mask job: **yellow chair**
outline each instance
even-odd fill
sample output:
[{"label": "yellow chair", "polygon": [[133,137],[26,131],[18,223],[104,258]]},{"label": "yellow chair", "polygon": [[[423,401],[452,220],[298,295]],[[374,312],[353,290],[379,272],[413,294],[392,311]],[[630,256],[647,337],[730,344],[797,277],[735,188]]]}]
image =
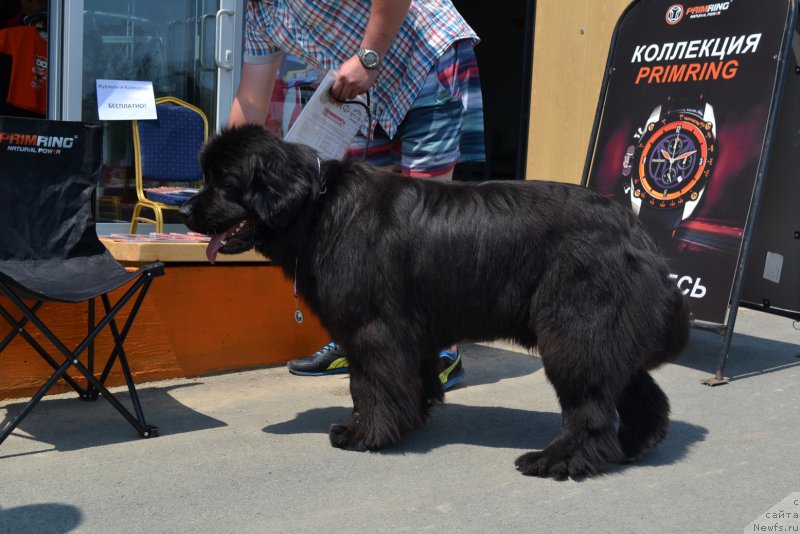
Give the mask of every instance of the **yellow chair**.
[{"label": "yellow chair", "polygon": [[[137,201],[132,214],[130,233],[136,233],[139,221],[154,224],[158,233],[163,233],[163,210],[177,211],[191,197],[202,182],[202,173],[199,163],[199,152],[208,135],[208,119],[201,109],[174,97],[161,97],[156,100],[157,120],[132,121],[135,164],[135,174]],[[142,216],[142,209],[149,209],[155,214],[153,219]],[[145,183],[162,182],[161,187],[145,187]]]}]

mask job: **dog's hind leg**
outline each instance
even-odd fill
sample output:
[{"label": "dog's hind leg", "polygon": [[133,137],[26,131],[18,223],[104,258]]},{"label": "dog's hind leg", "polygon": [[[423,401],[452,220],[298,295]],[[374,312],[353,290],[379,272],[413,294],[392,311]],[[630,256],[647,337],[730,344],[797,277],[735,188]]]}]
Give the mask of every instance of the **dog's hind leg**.
[{"label": "dog's hind leg", "polygon": [[444,393],[440,376],[441,370],[441,360],[435,351],[427,351],[432,355],[423,359],[421,363],[419,372],[423,386],[422,404],[420,406],[420,412],[423,419],[427,419],[430,408],[436,404],[441,403],[444,399]]},{"label": "dog's hind leg", "polygon": [[562,409],[562,428],[560,433],[543,451],[526,453],[516,460],[517,469],[526,475],[561,479],[599,474],[605,472],[614,464],[622,463],[625,459],[615,427],[617,415],[615,402],[624,385],[624,378],[615,376],[613,358],[607,353],[592,354],[588,347],[602,347],[586,339],[578,339],[574,334],[566,342],[562,333],[558,352],[548,352],[547,344],[539,344],[546,374],[556,390]]},{"label": "dog's hind leg", "polygon": [[625,388],[617,403],[617,410],[620,418],[619,437],[623,452],[628,460],[632,460],[639,456],[645,449],[654,447],[665,438],[669,425],[669,415],[670,411],[669,402],[666,395],[655,382],[648,372],[642,369],[632,379]]},{"label": "dog's hind leg", "polygon": [[[420,364],[419,349],[406,341],[402,343],[390,337],[389,330],[373,324],[351,340],[342,344],[347,348],[350,367],[350,387],[354,408],[350,419],[345,425],[332,425],[329,435],[331,444],[335,447],[350,450],[375,450],[394,444],[407,431],[422,425],[425,418],[421,408],[424,404],[424,388],[419,368]],[[404,329],[392,329],[399,332]]]},{"label": "dog's hind leg", "polygon": [[669,425],[670,406],[667,396],[655,382],[647,371],[676,358],[688,342],[690,331],[689,306],[686,297],[669,281],[664,297],[663,313],[665,318],[657,323],[663,325],[663,340],[656,350],[650,352],[644,360],[644,367],[634,374],[622,392],[617,402],[617,409],[620,419],[619,436],[626,459],[633,460],[646,449],[654,447],[665,438]]},{"label": "dog's hind leg", "polygon": [[606,472],[612,465],[624,462],[624,458],[617,435],[614,431],[613,424],[615,418],[613,406],[610,402],[593,399],[573,406],[570,401],[566,402],[562,401],[562,432],[544,450],[526,453],[515,461],[518,470],[525,475],[554,478],[560,480],[570,477],[590,476]]}]

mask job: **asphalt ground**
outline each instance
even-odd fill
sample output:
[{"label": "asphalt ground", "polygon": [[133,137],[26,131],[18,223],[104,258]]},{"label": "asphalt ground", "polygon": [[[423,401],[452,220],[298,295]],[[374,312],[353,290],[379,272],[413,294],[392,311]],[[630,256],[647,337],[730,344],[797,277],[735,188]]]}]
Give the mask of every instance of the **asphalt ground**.
[{"label": "asphalt ground", "polygon": [[[310,532],[712,532],[763,532],[763,528],[782,526],[784,532],[800,532],[800,507],[784,499],[800,489],[800,334],[792,320],[743,309],[739,313],[726,374],[733,380],[725,386],[711,387],[700,384],[715,370],[723,339],[718,334],[695,330],[685,356],[653,373],[672,402],[672,426],[666,441],[635,463],[619,467],[603,477],[560,482],[526,477],[515,471],[514,460],[526,451],[544,448],[560,429],[557,400],[537,358],[503,345],[468,345],[461,348],[468,376],[433,413],[430,423],[391,449],[376,453],[346,452],[330,447],[326,433],[331,423],[345,421],[351,407],[347,375],[296,378],[280,367],[140,385],[147,422],[160,426],[160,438],[143,439],[104,401],[85,403],[69,395],[47,396],[0,448],[0,533],[92,532],[211,533]],[[12,416],[22,407],[22,400],[0,401],[0,419]]]}]

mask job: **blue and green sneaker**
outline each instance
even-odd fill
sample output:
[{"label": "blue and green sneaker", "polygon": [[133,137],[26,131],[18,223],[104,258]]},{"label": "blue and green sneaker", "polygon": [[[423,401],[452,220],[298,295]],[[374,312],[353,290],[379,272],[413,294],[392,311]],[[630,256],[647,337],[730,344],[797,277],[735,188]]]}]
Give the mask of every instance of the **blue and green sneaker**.
[{"label": "blue and green sneaker", "polygon": [[[349,369],[349,363],[340,346],[335,343],[331,342],[312,355],[292,360],[287,363],[287,367],[292,374],[303,376],[319,376],[348,373]],[[439,376],[442,383],[443,390],[447,391],[464,378],[465,374],[459,351],[442,350],[439,355],[443,369]]]},{"label": "blue and green sneaker", "polygon": [[465,371],[462,365],[461,353],[457,350],[454,352],[447,350],[442,350],[439,355],[443,370],[439,376],[444,392],[450,389],[456,384],[462,380],[465,376]]},{"label": "blue and green sneaker", "polygon": [[303,376],[317,376],[346,373],[349,371],[348,362],[340,346],[333,342],[331,342],[312,355],[295,359],[288,362],[287,367],[292,374]]}]

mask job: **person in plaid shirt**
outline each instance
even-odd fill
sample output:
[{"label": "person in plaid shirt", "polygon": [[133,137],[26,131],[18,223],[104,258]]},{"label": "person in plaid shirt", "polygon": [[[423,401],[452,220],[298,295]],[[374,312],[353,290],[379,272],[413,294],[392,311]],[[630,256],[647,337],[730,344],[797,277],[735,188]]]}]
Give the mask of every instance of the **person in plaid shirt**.
[{"label": "person in plaid shirt", "polygon": [[[247,123],[265,124],[282,56],[289,54],[322,71],[337,70],[331,94],[342,101],[367,93],[369,97],[372,121],[364,126],[352,144],[347,157],[362,158],[378,166],[399,169],[404,175],[451,180],[455,165],[460,161],[483,161],[485,157],[483,130],[483,109],[478,70],[473,47],[480,40],[449,0],[250,0],[246,13],[245,52],[240,84],[231,109],[229,126]],[[289,371],[301,375],[319,375],[348,372],[347,359],[338,345],[330,343],[313,355],[288,362]],[[441,351],[443,388],[447,389],[462,379],[464,373],[457,347]]]}]

